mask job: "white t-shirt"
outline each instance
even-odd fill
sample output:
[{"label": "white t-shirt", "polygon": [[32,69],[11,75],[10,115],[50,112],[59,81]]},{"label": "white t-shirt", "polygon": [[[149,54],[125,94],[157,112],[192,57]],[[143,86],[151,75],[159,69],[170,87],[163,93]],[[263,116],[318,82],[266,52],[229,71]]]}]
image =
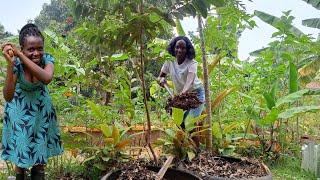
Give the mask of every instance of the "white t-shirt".
[{"label": "white t-shirt", "polygon": [[202,83],[197,76],[197,62],[194,60],[189,60],[187,59],[181,64],[179,66],[176,60],[172,61],[166,61],[163,65],[161,69],[162,72],[168,75],[170,75],[174,85],[176,94],[177,93],[180,93],[183,89],[184,86],[186,82],[188,73],[191,72],[195,73],[195,78],[189,90],[188,89],[189,92],[194,90],[202,86]]}]

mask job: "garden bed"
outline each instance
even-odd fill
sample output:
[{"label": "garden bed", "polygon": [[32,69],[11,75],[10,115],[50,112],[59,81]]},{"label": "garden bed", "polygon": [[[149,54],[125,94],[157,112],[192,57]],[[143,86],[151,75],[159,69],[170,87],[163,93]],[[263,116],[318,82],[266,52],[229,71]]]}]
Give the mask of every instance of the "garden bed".
[{"label": "garden bed", "polygon": [[[127,179],[136,180],[153,180],[157,178],[157,172],[159,171],[161,167],[155,166],[151,166],[146,163],[142,161],[133,161],[124,164],[118,165],[115,170],[111,171],[103,177],[102,176],[102,180],[129,180]],[[169,168],[164,175],[165,176],[161,179],[168,180],[176,180],[180,179],[187,180],[200,180],[200,178],[196,176],[191,173],[181,170],[177,170],[175,169]]]},{"label": "garden bed", "polygon": [[196,173],[203,179],[239,179],[262,179],[266,180],[268,179],[272,179],[271,173],[267,166],[257,160],[251,159],[242,158],[242,159],[230,157],[219,156],[215,156],[210,153],[205,152],[200,154],[190,162],[182,164],[183,168]]}]

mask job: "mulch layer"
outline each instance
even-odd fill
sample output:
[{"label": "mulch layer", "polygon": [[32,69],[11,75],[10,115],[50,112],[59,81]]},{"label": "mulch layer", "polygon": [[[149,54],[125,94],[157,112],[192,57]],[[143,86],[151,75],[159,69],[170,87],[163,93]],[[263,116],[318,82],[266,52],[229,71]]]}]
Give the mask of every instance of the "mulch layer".
[{"label": "mulch layer", "polygon": [[244,158],[239,159],[227,157],[219,157],[207,152],[202,152],[198,157],[194,158],[191,162],[182,164],[183,168],[193,172],[198,173],[199,177],[205,179],[209,179],[209,177],[219,177],[233,179],[237,179],[256,178],[265,176],[269,175],[262,163],[257,160]]}]

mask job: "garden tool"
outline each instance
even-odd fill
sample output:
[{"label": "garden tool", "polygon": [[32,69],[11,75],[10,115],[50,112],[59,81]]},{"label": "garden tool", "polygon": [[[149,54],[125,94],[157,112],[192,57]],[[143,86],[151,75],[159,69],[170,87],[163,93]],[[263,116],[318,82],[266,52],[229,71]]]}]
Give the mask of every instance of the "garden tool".
[{"label": "garden tool", "polygon": [[168,86],[167,83],[164,83],[164,86],[166,90],[167,90],[171,97],[172,99],[174,96],[174,94],[173,93]]}]

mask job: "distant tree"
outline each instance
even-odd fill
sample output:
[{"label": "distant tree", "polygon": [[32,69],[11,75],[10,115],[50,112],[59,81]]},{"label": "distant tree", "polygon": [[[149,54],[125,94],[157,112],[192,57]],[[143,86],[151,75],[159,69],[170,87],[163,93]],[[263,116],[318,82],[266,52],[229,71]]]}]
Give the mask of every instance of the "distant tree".
[{"label": "distant tree", "polygon": [[63,35],[73,27],[73,19],[71,15],[71,10],[69,6],[68,5],[68,0],[51,0],[51,4],[44,4],[40,13],[39,16],[36,17],[34,21],[37,26],[41,29],[44,29],[48,27],[52,27],[53,28],[58,32],[62,33]]},{"label": "distant tree", "polygon": [[13,35],[9,32],[7,30],[6,32],[4,26],[0,23],[0,41],[5,38],[11,36]]}]

